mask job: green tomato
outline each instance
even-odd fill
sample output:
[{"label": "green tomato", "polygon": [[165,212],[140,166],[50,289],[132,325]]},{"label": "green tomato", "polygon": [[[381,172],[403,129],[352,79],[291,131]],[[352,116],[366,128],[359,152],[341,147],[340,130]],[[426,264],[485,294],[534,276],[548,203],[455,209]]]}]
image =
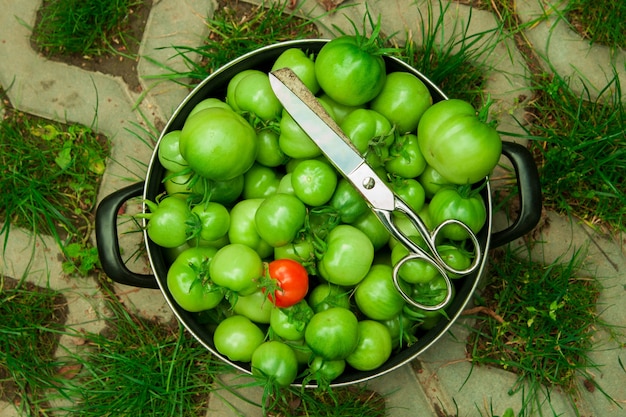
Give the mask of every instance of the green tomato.
[{"label": "green tomato", "polygon": [[233,107],[238,109],[239,112],[248,112],[253,114],[265,122],[276,120],[280,117],[283,107],[275,95],[269,81],[268,73],[257,70],[249,70],[245,76],[237,80],[233,94],[230,98],[229,103],[233,102],[236,103]]},{"label": "green tomato", "polygon": [[401,312],[405,302],[401,295],[394,286],[391,266],[383,264],[378,264],[372,266],[365,278],[357,286],[354,294],[354,298],[357,306],[362,313],[369,318],[375,320],[389,320]]},{"label": "green tomato", "polygon": [[390,149],[389,158],[385,163],[385,168],[387,172],[397,176],[409,179],[413,179],[419,176],[426,168],[426,161],[421,152],[419,146],[417,136],[413,134],[405,134],[396,138]]},{"label": "green tomato", "polygon": [[158,144],[157,151],[157,156],[159,161],[164,168],[172,172],[179,172],[188,167],[188,164],[181,154],[179,145],[181,130],[175,130],[169,132],[162,137]]},{"label": "green tomato", "polygon": [[321,102],[327,106],[333,111],[330,113],[334,115],[333,120],[335,120],[339,126],[347,116],[351,112],[359,108],[363,108],[363,105],[359,106],[349,106],[339,103],[331,98],[331,97],[324,93],[319,98],[320,102]]},{"label": "green tomato", "polygon": [[264,198],[276,193],[280,182],[280,178],[278,173],[275,169],[255,163],[244,175],[244,183],[242,197],[245,199],[253,199]]},{"label": "green tomato", "polygon": [[343,131],[357,149],[366,159],[371,166],[375,168],[381,166],[388,155],[388,149],[394,139],[392,124],[382,114],[370,109],[356,109],[345,117],[340,126]]},{"label": "green tomato", "polygon": [[257,134],[258,142],[258,150],[256,160],[259,164],[269,167],[277,167],[286,164],[289,158],[281,151],[279,144],[279,134],[273,130],[268,128],[260,130]]},{"label": "green tomato", "polygon": [[265,258],[269,256],[273,253],[273,247],[267,242],[261,238],[257,231],[255,219],[256,212],[264,199],[246,199],[238,202],[230,211],[231,224],[228,233],[229,242],[243,244],[251,248],[257,252],[261,258]]},{"label": "green tomato", "polygon": [[318,381],[319,384],[329,383],[339,377],[344,372],[346,365],[346,361],[342,359],[336,360],[325,360],[324,358],[317,356],[311,362],[308,370],[314,380]]},{"label": "green tomato", "polygon": [[414,213],[419,213],[422,209],[426,200],[425,192],[423,187],[417,180],[410,178],[398,178],[391,182],[392,188],[398,197],[408,205]]},{"label": "green tomato", "polygon": [[369,210],[368,204],[360,193],[349,181],[342,177],[339,181],[329,203],[333,207],[337,210],[343,223],[352,223],[355,221]]},{"label": "green tomato", "polygon": [[426,198],[430,199],[439,189],[453,185],[447,180],[437,171],[431,166],[427,165],[422,173],[418,179],[420,183],[423,187],[426,195]]},{"label": "green tomato", "polygon": [[[422,259],[413,259],[404,263],[398,270],[398,276],[404,281],[411,284],[425,283],[430,281],[436,277],[439,273],[438,269],[429,262]],[[403,258],[409,255],[409,250],[402,244],[398,243],[392,248],[391,255],[392,265],[396,265]],[[407,236],[412,240],[420,240],[415,236],[411,236]]]},{"label": "green tomato", "polygon": [[312,241],[305,236],[301,236],[284,245],[276,247],[274,249],[274,259],[291,259],[300,263],[306,267],[308,265],[313,265],[315,262],[315,256],[314,247]]},{"label": "green tomato", "polygon": [[[478,233],[485,224],[487,216],[487,210],[483,199],[479,194],[463,195],[455,188],[445,188],[438,191],[432,198],[429,204],[429,211],[431,219],[434,224],[438,225],[449,219],[455,219],[463,223],[470,228],[473,233]],[[461,225],[446,225],[441,231],[441,236],[452,240],[459,241],[463,240],[469,237],[467,232]]]},{"label": "green tomato", "polygon": [[249,319],[257,323],[265,324],[269,324],[272,309],[274,308],[272,303],[267,299],[267,295],[261,290],[258,290],[248,295],[238,295],[232,308],[235,314],[247,317]]},{"label": "green tomato", "polygon": [[379,367],[387,361],[391,355],[392,345],[391,337],[387,328],[381,323],[371,320],[363,320],[358,323],[358,331],[359,335],[358,342],[354,350],[350,355],[346,357],[346,362],[355,369],[361,371],[368,371],[373,370]]},{"label": "green tomato", "polygon": [[271,71],[283,68],[290,68],[314,95],[320,90],[315,73],[315,65],[311,57],[307,56],[303,50],[299,48],[289,48],[280,54],[272,66]]},{"label": "green tomato", "polygon": [[196,203],[202,200],[205,193],[204,182],[200,180],[192,181],[194,174],[186,171],[176,172],[165,170],[163,178],[163,185],[168,196],[178,198],[186,202]]},{"label": "green tomato", "polygon": [[274,248],[285,245],[293,241],[297,234],[302,228],[304,224],[306,213],[306,208],[303,202],[295,196],[288,194],[275,194],[266,198],[259,206],[255,214],[255,223],[257,232],[261,238]]},{"label": "green tomato", "polygon": [[309,294],[308,298],[308,302],[315,313],[327,310],[331,308],[338,307],[349,309],[351,308],[350,299],[350,291],[340,286],[328,283],[321,283],[314,287]]},{"label": "green tomato", "polygon": [[264,275],[264,268],[263,263],[258,253],[251,248],[242,244],[232,243],[219,249],[215,254],[209,266],[209,274],[214,283],[236,293],[243,295],[249,295],[257,291],[257,280]]},{"label": "green tomato", "polygon": [[305,334],[305,330],[310,320],[313,316],[314,312],[304,299],[296,304],[289,307],[283,308],[276,307],[272,309],[270,320],[270,327],[275,334],[283,339],[291,341],[295,341],[303,339]]},{"label": "green tomato", "polygon": [[205,194],[210,197],[210,201],[226,205],[230,205],[236,201],[242,194],[244,186],[244,175],[240,175],[229,180],[219,181],[204,180],[203,183],[202,189],[206,190]]},{"label": "green tomato", "polygon": [[235,98],[235,92],[239,82],[257,70],[252,69],[248,69],[240,72],[234,75],[230,80],[227,85],[226,99],[225,102],[230,106],[233,111],[238,112],[243,111],[239,108]]},{"label": "green tomato", "polygon": [[376,214],[372,211],[368,209],[364,214],[351,224],[352,225],[364,233],[370,240],[376,252],[377,251],[387,244],[391,237],[389,230],[385,227]]},{"label": "green tomato", "polygon": [[221,302],[224,297],[222,289],[216,286],[209,278],[209,266],[217,250],[213,248],[193,247],[185,250],[178,255],[168,270],[166,281],[168,289],[177,304],[186,311],[197,312],[208,310],[214,308]]},{"label": "green tomato", "polygon": [[253,354],[260,345],[264,342],[265,334],[259,327],[246,317],[238,315],[234,315],[221,321],[216,328],[213,335],[214,344],[217,351],[232,361],[245,362],[250,362]]},{"label": "green tomato", "polygon": [[317,313],[312,317],[307,326],[305,332],[305,341],[315,355],[321,357],[326,360],[337,360],[344,359],[353,352],[357,345],[359,338],[358,320],[354,314],[350,310],[339,307],[335,307]]},{"label": "green tomato", "polygon": [[229,110],[233,110],[231,106],[222,100],[213,97],[204,99],[194,106],[187,117],[189,117],[195,114],[204,109],[214,107],[218,107],[223,108]]},{"label": "green tomato", "polygon": [[408,72],[392,72],[387,74],[385,83],[380,93],[371,101],[371,108],[377,111],[383,115],[395,125],[399,133],[415,132],[417,128],[418,123],[426,109],[432,105],[432,97],[428,88],[417,76]]},{"label": "green tomato", "polygon": [[183,244],[190,238],[193,231],[189,226],[190,222],[193,223],[194,218],[186,202],[180,199],[171,197],[166,197],[157,204],[150,201],[143,201],[151,212],[135,216],[148,219],[148,223],[146,228],[148,236],[153,242],[160,246],[167,248],[172,248],[177,247]]},{"label": "green tomato", "polygon": [[324,45],[319,52],[315,61],[315,71],[317,79],[322,90],[338,103],[350,106],[358,106],[367,103],[379,94],[383,87],[386,77],[385,62],[380,55],[371,53],[361,46],[356,37],[344,35],[334,39]]},{"label": "green tomato", "polygon": [[214,241],[219,239],[226,235],[230,227],[230,215],[227,209],[221,204],[213,202],[199,204],[193,207],[191,211],[200,220],[201,226],[199,237],[207,241]]},{"label": "green tomato", "polygon": [[490,125],[479,120],[472,105],[462,100],[456,99],[451,99],[438,102],[426,110],[421,118],[418,128],[418,138],[420,149],[427,162],[448,181],[457,184],[472,184],[482,180],[495,168],[501,156],[502,146],[501,139],[496,129]]},{"label": "green tomato", "polygon": [[280,386],[286,387],[295,381],[298,373],[298,361],[296,355],[290,346],[280,341],[267,341],[262,344],[254,351],[251,361],[252,374],[264,377]]},{"label": "green tomato", "polygon": [[338,179],[335,169],[327,163],[315,159],[311,159],[300,162],[291,174],[291,180],[295,195],[304,203],[310,206],[320,206],[328,202],[331,198],[336,188]]},{"label": "green tomato", "polygon": [[374,257],[374,248],[369,238],[357,228],[350,225],[339,225],[329,232],[326,241],[326,250],[318,264],[318,268],[321,276],[329,282],[337,285],[346,286],[353,286],[358,284],[367,274],[372,264]]},{"label": "green tomato", "polygon": [[256,159],[257,145],[257,136],[255,131],[246,120],[233,111],[217,107],[212,107],[201,111],[186,119],[180,135],[180,152],[193,171],[202,176],[211,180],[222,181],[229,180],[241,175],[249,169]]}]

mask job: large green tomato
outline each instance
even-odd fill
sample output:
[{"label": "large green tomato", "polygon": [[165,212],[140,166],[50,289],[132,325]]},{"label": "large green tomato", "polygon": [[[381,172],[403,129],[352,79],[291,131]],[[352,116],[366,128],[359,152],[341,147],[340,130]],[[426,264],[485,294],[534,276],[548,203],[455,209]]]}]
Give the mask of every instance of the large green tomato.
[{"label": "large green tomato", "polygon": [[298,372],[298,361],[293,349],[288,345],[279,341],[267,341],[262,344],[254,351],[251,361],[252,374],[267,378],[270,381],[284,387],[289,385],[296,379]]},{"label": "large green tomato", "polygon": [[350,355],[346,357],[346,362],[356,370],[365,371],[373,370],[377,368],[387,361],[391,354],[392,346],[392,342],[390,334],[386,326],[378,321],[370,320],[363,320],[358,323],[358,329],[359,337],[357,345],[355,349]]},{"label": "large green tomato", "polygon": [[246,317],[238,315],[234,315],[225,319],[219,323],[215,330],[213,337],[216,350],[221,354],[225,356],[232,361],[250,362],[253,354],[258,347],[263,343],[265,336],[264,332],[255,324]]},{"label": "large green tomato", "polygon": [[257,147],[257,136],[255,131],[247,121],[233,111],[218,107],[212,107],[198,112],[186,120],[180,135],[180,153],[190,166],[197,174],[209,179],[219,181],[229,180],[241,175],[249,169],[256,159]]},{"label": "large green tomato", "polygon": [[213,248],[199,247],[192,247],[179,254],[168,270],[167,277],[167,287],[175,301],[184,309],[191,312],[198,312],[211,309],[215,307],[220,303],[224,296],[222,289],[216,286],[209,278],[209,265],[217,250]]},{"label": "large green tomato", "polygon": [[373,320],[388,320],[400,313],[405,303],[403,298],[394,286],[391,266],[383,264],[378,264],[372,266],[365,278],[357,286],[354,294],[354,298],[359,309],[364,315]]},{"label": "large green tomato", "polygon": [[335,307],[317,313],[312,317],[307,326],[305,332],[305,341],[315,355],[319,356],[327,360],[335,360],[344,359],[353,352],[357,345],[359,338],[358,320],[354,314],[350,310],[339,307]]},{"label": "large green tomato", "polygon": [[500,159],[502,148],[501,138],[495,128],[479,120],[472,105],[462,100],[456,99],[451,99],[438,102],[427,109],[422,116],[418,128],[418,142],[423,155],[427,162],[447,180],[455,184],[472,184],[484,179],[495,167]]},{"label": "large green tomato", "polygon": [[393,72],[386,75],[386,80],[381,92],[374,99],[371,104],[371,108],[382,114],[394,124],[398,132],[402,134],[409,132],[415,132],[421,117],[428,107],[432,106],[432,97],[426,85],[416,75],[406,72]]},{"label": "large green tomato", "polygon": [[346,286],[353,286],[357,284],[365,277],[369,270],[374,258],[374,247],[367,235],[355,227],[342,224],[331,230],[326,239],[326,250],[318,264],[318,268],[321,276],[329,282],[337,285]]},{"label": "large green tomato", "polygon": [[351,224],[353,226],[365,233],[372,243],[375,250],[377,251],[389,242],[391,235],[388,229],[383,224],[378,217],[373,211],[368,209],[364,214]]},{"label": "large green tomato", "polygon": [[315,61],[315,73],[320,86],[326,94],[339,103],[350,106],[358,106],[367,103],[379,94],[383,87],[386,77],[386,70],[383,58],[379,55],[368,51],[366,47],[360,45],[356,37],[344,35],[334,39],[324,45],[319,52]]}]

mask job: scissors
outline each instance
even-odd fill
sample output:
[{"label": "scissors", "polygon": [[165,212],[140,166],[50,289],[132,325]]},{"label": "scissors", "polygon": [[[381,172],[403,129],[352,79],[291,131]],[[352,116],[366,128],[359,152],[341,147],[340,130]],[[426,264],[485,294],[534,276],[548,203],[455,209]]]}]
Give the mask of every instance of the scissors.
[{"label": "scissors", "polygon": [[[453,287],[449,274],[464,275],[474,272],[479,266],[483,255],[477,237],[465,223],[454,219],[446,220],[430,232],[423,220],[409,208],[373,170],[312,93],[291,69],[283,68],[269,73],[270,83],[275,94],[286,110],[297,123],[318,146],[322,152],[342,175],[360,192],[370,207],[390,233],[408,249],[410,253],[395,264],[392,275],[395,287],[406,301],[414,307],[429,311],[437,310],[445,306],[453,296]],[[445,280],[446,286],[446,297],[437,305],[428,305],[417,302],[400,287],[399,269],[406,263],[413,260],[422,260],[433,265]],[[468,268],[460,270],[449,266],[438,253],[436,243],[439,232],[445,227],[454,224],[466,230],[474,247],[474,260]],[[393,221],[396,211],[405,214],[424,240],[427,250],[422,249],[398,228]]]}]

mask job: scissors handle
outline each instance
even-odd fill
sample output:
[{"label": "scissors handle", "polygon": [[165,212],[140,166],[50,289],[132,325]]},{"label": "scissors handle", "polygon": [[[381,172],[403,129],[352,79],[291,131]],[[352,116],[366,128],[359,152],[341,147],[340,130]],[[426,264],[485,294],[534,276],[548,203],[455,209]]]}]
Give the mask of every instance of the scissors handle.
[{"label": "scissors handle", "polygon": [[[400,199],[396,199],[395,206],[398,211],[404,213],[423,238],[431,257],[431,263],[435,263],[448,273],[459,275],[467,275],[477,270],[480,266],[483,254],[476,234],[464,223],[455,219],[449,219],[441,223],[431,232],[420,217],[416,214]],[[461,227],[466,231],[473,248],[473,261],[467,268],[461,269],[454,268],[446,263],[440,255],[437,249],[437,238],[439,234],[445,227],[451,225],[455,225]],[[423,250],[407,237],[403,233],[399,232],[399,240],[413,252],[423,252]]]},{"label": "scissors handle", "polygon": [[[374,210],[385,226],[394,232],[394,237],[409,250],[409,254],[396,263],[392,273],[394,285],[405,301],[414,307],[428,311],[434,311],[445,307],[453,296],[453,288],[449,274],[465,275],[473,272],[479,268],[482,257],[482,252],[477,237],[467,225],[455,219],[444,221],[431,233],[422,219],[416,214],[401,200],[396,197],[395,206],[396,210],[405,214],[422,237],[427,247],[427,251],[423,249],[402,232],[394,223],[392,212],[383,210]],[[446,285],[446,294],[442,301],[434,305],[423,304],[416,301],[404,291],[400,284],[399,270],[406,262],[418,260],[428,262],[436,269],[444,280]],[[448,225],[458,225],[467,231],[474,248],[474,260],[468,268],[462,269],[457,269],[448,265],[439,254],[436,246],[437,237],[441,230]]]}]

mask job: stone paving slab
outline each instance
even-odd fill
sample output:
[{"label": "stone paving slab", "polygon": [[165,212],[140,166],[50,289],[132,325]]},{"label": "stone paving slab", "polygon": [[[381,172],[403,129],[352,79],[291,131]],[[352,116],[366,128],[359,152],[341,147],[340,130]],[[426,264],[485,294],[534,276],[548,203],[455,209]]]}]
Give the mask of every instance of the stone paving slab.
[{"label": "stone paving slab", "polygon": [[[207,30],[203,20],[215,10],[216,2],[199,0],[155,0],[146,28],[138,67],[144,94],[129,91],[121,79],[45,60],[30,48],[28,25],[33,25],[40,0],[0,0],[0,84],[6,89],[13,105],[23,111],[44,117],[94,126],[111,139],[113,162],[109,163],[100,192],[100,198],[145,177],[145,168],[151,156],[151,148],[137,140],[131,132],[162,125],[188,92],[185,88],[170,82],[157,81],[149,77],[165,71],[146,57],[179,69],[185,64],[173,58],[172,45],[196,46]],[[508,391],[517,378],[512,373],[486,367],[472,367],[466,358],[464,321],[459,321],[446,336],[412,363],[368,383],[369,387],[388,396],[389,415],[394,417],[455,415],[464,416],[483,416],[491,405],[500,414],[508,407],[519,408],[520,394],[509,396]],[[62,274],[58,248],[48,239],[37,240],[32,255],[29,251],[35,239],[26,232],[13,228],[9,244],[0,260],[0,273],[15,277],[28,276],[29,281],[64,291],[71,301],[68,322],[97,332],[102,323],[92,320],[103,311],[97,287],[92,280],[69,278]],[[623,298],[626,286],[624,249],[626,242],[608,238],[568,219],[551,215],[548,226],[543,230],[541,250],[547,260],[566,255],[576,248],[587,247],[588,259],[607,289],[602,293],[603,319],[617,326],[626,326]],[[568,31],[567,26],[554,15],[525,32],[537,48],[558,63],[557,70],[583,74],[599,86],[606,80],[607,69],[613,61],[618,71],[624,70],[624,51],[612,53],[605,48],[591,47]],[[520,55],[509,39],[499,43],[486,59],[494,68],[486,89],[496,101],[493,113],[504,132],[520,132],[514,117],[521,114],[520,96],[530,97],[526,68]],[[592,356],[600,366],[596,374],[599,382],[616,401],[626,408],[626,375],[618,364],[626,362],[624,349],[601,332]],[[367,1],[367,9],[373,17],[381,13],[384,32],[420,36],[419,10],[427,14],[427,2],[403,0]],[[172,314],[159,291],[117,285],[116,290],[122,299],[144,315],[168,320]],[[474,10],[470,16],[468,7],[452,4],[446,17],[446,36],[468,24],[468,34],[494,29],[495,20],[490,13]],[[347,0],[353,6],[320,18],[318,23],[324,37],[331,37],[334,25],[351,32],[349,19],[360,24],[366,9],[365,4]],[[626,416],[625,410],[610,402],[599,392],[583,392],[583,398],[578,406],[584,416],[611,417]],[[260,410],[230,396],[234,408],[226,405],[215,395],[210,400],[209,416],[260,415]],[[564,397],[554,392],[549,405],[543,407],[544,415],[575,415]],[[523,19],[528,22],[546,13],[538,0],[521,0],[516,3]],[[324,12],[315,0],[305,0],[299,12],[319,17]],[[10,405],[0,403],[0,416],[16,416]],[[150,271],[146,259],[140,258],[135,266],[144,272]],[[261,393],[254,390],[245,394],[258,399]],[[61,340],[62,346],[71,346],[71,340]],[[129,247],[138,244],[136,240],[128,243]]]}]

